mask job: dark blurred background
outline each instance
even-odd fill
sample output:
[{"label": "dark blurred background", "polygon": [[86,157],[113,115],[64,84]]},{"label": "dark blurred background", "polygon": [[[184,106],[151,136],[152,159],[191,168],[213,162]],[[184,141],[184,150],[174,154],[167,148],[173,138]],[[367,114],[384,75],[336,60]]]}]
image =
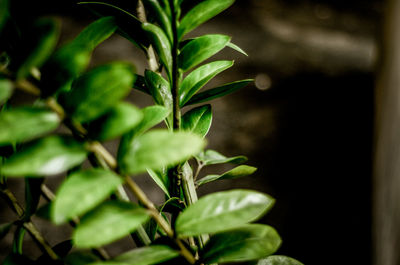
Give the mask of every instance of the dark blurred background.
[{"label": "dark blurred background", "polygon": [[[211,85],[247,78],[254,78],[256,82],[239,92],[212,102],[214,116],[208,147],[229,156],[242,154],[249,157],[249,164],[259,168],[254,176],[232,181],[223,181],[200,189],[201,194],[216,190],[232,188],[251,188],[271,194],[277,200],[275,208],[261,221],[275,226],[284,240],[279,254],[289,255],[308,265],[339,265],[372,264],[372,161],[374,102],[374,83],[382,26],[384,2],[375,0],[238,0],[234,6],[201,27],[193,35],[208,33],[220,33],[233,36],[232,41],[249,53],[248,58],[227,48],[216,57],[220,59],[234,59],[237,66],[219,76]],[[50,1],[11,0],[12,4],[25,18],[45,15],[58,16],[62,22],[61,43],[73,37],[93,19],[89,11],[66,0]],[[134,62],[140,74],[146,66],[142,53],[120,36],[115,36],[98,47],[93,57],[93,65],[115,60],[128,60]],[[145,106],[151,103],[147,96],[135,91],[129,98],[139,106]],[[150,180],[143,177],[138,181],[153,193],[154,200],[160,198]],[[221,172],[230,168],[213,167],[209,172]],[[2,257],[6,252],[0,251]],[[111,143],[108,148],[114,149]]]}]

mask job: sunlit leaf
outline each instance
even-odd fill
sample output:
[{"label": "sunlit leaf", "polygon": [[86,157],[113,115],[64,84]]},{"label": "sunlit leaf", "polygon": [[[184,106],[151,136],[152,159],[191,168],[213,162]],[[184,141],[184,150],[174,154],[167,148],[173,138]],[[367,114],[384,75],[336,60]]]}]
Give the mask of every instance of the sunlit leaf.
[{"label": "sunlit leaf", "polygon": [[230,42],[226,45],[229,47],[239,52],[240,53],[244,54],[242,55],[248,56],[248,54],[238,46],[231,42]]},{"label": "sunlit leaf", "polygon": [[249,190],[232,190],[210,194],[201,198],[195,203],[183,211],[178,217],[176,223],[176,231],[179,236],[188,236],[199,235],[209,233],[214,233],[231,229],[256,220],[266,213],[271,208],[274,203],[274,199],[265,194]]},{"label": "sunlit leaf", "polygon": [[202,257],[206,263],[215,263],[240,262],[260,259],[276,252],[281,243],[281,239],[275,229],[267,225],[255,224],[250,224],[231,230],[217,234],[212,236],[202,251],[203,253]]},{"label": "sunlit leaf", "polygon": [[257,168],[245,165],[241,165],[221,175],[208,175],[205,177],[197,181],[196,184],[199,186],[216,180],[229,179],[234,179],[250,175],[254,173],[257,169]]},{"label": "sunlit leaf", "polygon": [[82,144],[71,138],[58,136],[50,136],[36,141],[26,146],[18,151],[5,161],[1,168],[1,173],[7,176],[14,177],[30,176],[35,177],[39,177],[59,174],[83,162],[86,158],[87,151],[85,149]]},{"label": "sunlit leaf", "polygon": [[292,258],[284,256],[278,255],[272,255],[274,256],[270,256],[265,259],[259,260],[257,264],[255,265],[302,265],[304,264]]},{"label": "sunlit leaf", "polygon": [[90,212],[82,218],[80,223],[74,231],[73,238],[74,245],[80,248],[89,248],[98,247],[110,243],[127,235],[128,235],[136,229],[149,218],[149,216],[146,210],[138,206],[133,205],[132,203],[115,201],[109,201],[102,204],[101,206]]},{"label": "sunlit leaf", "polygon": [[212,118],[212,116],[211,105],[205,105],[193,109],[185,113],[182,117],[181,126],[182,126],[182,130],[187,131],[189,131],[199,135],[203,137],[207,134],[211,126]]},{"label": "sunlit leaf", "polygon": [[79,171],[69,176],[61,185],[56,194],[56,198],[51,205],[51,220],[57,224],[60,224],[85,213],[93,208],[104,200],[123,183],[123,179],[117,175],[110,171],[101,169],[92,169],[84,171]]},{"label": "sunlit leaf", "polygon": [[230,163],[239,164],[247,161],[247,157],[243,156],[227,157],[221,154],[214,150],[209,149],[197,155],[196,158],[200,161],[205,165],[213,165],[217,164]]}]

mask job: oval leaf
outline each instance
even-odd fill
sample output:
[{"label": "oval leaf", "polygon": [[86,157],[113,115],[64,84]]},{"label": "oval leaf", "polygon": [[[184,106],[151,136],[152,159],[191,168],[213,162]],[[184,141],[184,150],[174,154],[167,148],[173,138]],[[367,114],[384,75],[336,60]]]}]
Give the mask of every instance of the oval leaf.
[{"label": "oval leaf", "polygon": [[0,128],[4,128],[0,132],[0,145],[11,144],[29,140],[56,129],[60,122],[60,120],[57,114],[51,111],[42,108],[28,107],[21,107],[19,108],[11,109],[1,112],[0,113]]},{"label": "oval leaf", "polygon": [[176,223],[176,229],[178,236],[192,236],[223,231],[234,228],[255,220],[262,216],[271,208],[274,203],[274,199],[265,194],[254,191],[246,190],[232,190],[223,192],[213,193],[202,198],[182,212],[178,217]]},{"label": "oval leaf", "polygon": [[9,80],[0,78],[0,105],[4,103],[11,97],[13,90],[13,83],[10,81]]},{"label": "oval leaf", "polygon": [[209,240],[204,248],[202,257],[206,263],[216,263],[239,262],[254,260],[265,257],[277,251],[281,243],[281,239],[275,229],[267,225],[255,224],[251,224],[239,228],[214,235]]},{"label": "oval leaf", "polygon": [[205,105],[193,109],[185,113],[182,117],[181,126],[182,126],[182,130],[192,132],[201,136],[204,137],[206,136],[211,126],[212,119],[212,115],[211,106],[209,105]]},{"label": "oval leaf", "polygon": [[179,39],[189,32],[226,9],[234,3],[234,0],[207,0],[202,2],[189,11],[181,21],[178,30],[178,37]]},{"label": "oval leaf", "polygon": [[98,119],[90,123],[88,128],[89,136],[94,139],[102,141],[109,140],[120,136],[124,134],[132,129],[139,124],[143,117],[142,111],[131,104],[122,102],[120,102],[115,106],[107,113]]},{"label": "oval leaf", "polygon": [[62,102],[65,108],[66,112],[70,114],[73,118],[79,122],[86,122],[94,119],[100,116],[106,112],[112,107],[121,99],[127,95],[131,89],[134,79],[134,69],[132,65],[125,63],[112,63],[114,64],[104,65],[96,68],[78,78],[74,83],[71,91],[63,95]]},{"label": "oval leaf", "polygon": [[128,235],[140,226],[140,225],[148,220],[149,216],[146,210],[127,202],[109,201],[101,205],[101,206],[90,212],[82,218],[80,223],[75,230],[73,236],[73,241],[76,246],[82,248],[89,248],[98,247],[110,243],[127,235]]},{"label": "oval leaf", "polygon": [[15,177],[30,176],[37,177],[53,175],[61,173],[73,167],[82,163],[86,158],[87,152],[82,144],[71,138],[58,136],[51,136],[39,140],[23,148],[6,160],[1,169],[1,173],[6,176]]},{"label": "oval leaf", "polygon": [[183,47],[181,52],[178,57],[178,65],[183,71],[187,71],[199,64],[210,57],[217,53],[225,47],[230,41],[230,37],[228,36],[216,34],[210,35],[212,34],[199,37],[191,41]]},{"label": "oval leaf", "polygon": [[197,181],[196,184],[199,186],[216,180],[229,179],[234,179],[247,176],[253,174],[257,169],[257,168],[245,165],[241,165],[221,175],[209,175]]},{"label": "oval leaf", "polygon": [[85,213],[93,208],[107,198],[115,190],[121,185],[123,184],[123,179],[117,175],[110,171],[101,169],[91,169],[89,170],[76,172],[71,175],[65,180],[57,191],[56,198],[51,205],[51,218],[54,223],[60,224],[72,219]]},{"label": "oval leaf", "polygon": [[257,265],[304,265],[304,264],[292,258],[284,256],[278,255],[272,255],[274,256],[269,256],[268,258],[261,260],[258,261]]},{"label": "oval leaf", "polygon": [[200,161],[205,165],[213,165],[217,164],[230,163],[239,164],[247,161],[247,157],[243,156],[227,157],[221,154],[214,150],[209,149],[197,155],[196,158]]},{"label": "oval leaf", "polygon": [[187,105],[196,104],[211,100],[217,98],[230,94],[244,87],[254,80],[251,79],[247,79],[247,80],[236,81],[216,88],[210,89],[195,95],[185,104]]},{"label": "oval leaf", "polygon": [[170,110],[172,109],[172,96],[170,86],[168,82],[160,75],[152,71],[146,70],[145,73],[145,78],[147,86],[156,103],[165,107]]},{"label": "oval leaf", "polygon": [[147,169],[151,169],[155,170],[160,169],[165,166],[173,165],[188,159],[200,151],[205,144],[205,141],[199,137],[190,133],[182,132],[170,132],[166,130],[154,130],[152,131],[134,138],[129,145],[125,153],[121,158],[120,164],[123,171],[129,174],[133,174],[145,172]]}]

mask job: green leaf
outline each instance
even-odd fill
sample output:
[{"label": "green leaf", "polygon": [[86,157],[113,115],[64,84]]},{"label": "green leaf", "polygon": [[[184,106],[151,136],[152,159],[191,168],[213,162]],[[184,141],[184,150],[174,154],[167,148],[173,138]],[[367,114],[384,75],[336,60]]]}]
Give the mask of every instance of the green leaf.
[{"label": "green leaf", "polygon": [[246,80],[236,81],[216,88],[210,89],[195,95],[185,104],[187,105],[196,104],[200,103],[214,99],[233,93],[249,84],[249,83],[253,81],[252,79],[248,79]]},{"label": "green leaf", "polygon": [[213,78],[218,74],[227,69],[233,65],[233,61],[215,61],[202,66],[191,72],[183,81],[180,87],[180,107],[184,106],[186,102],[206,84]]},{"label": "green leaf", "polygon": [[281,243],[281,239],[275,229],[267,225],[255,224],[250,224],[239,228],[214,235],[210,239],[204,248],[202,257],[206,263],[216,263],[239,262],[254,260],[265,257],[277,251]]},{"label": "green leaf", "polygon": [[76,252],[69,254],[64,260],[65,264],[70,265],[86,265],[91,264],[99,260],[98,259],[94,254],[93,254],[89,252]]},{"label": "green leaf", "polygon": [[214,150],[209,149],[197,155],[196,158],[201,161],[204,165],[213,165],[217,164],[230,163],[239,164],[247,161],[247,157],[243,156],[227,157],[221,154]]},{"label": "green leaf", "polygon": [[170,86],[168,82],[160,75],[152,71],[146,69],[145,74],[145,78],[147,86],[156,103],[165,107],[170,110],[172,109],[172,96]]},{"label": "green leaf", "polygon": [[23,243],[26,232],[26,229],[21,225],[18,226],[14,234],[14,238],[12,246],[12,252],[16,254],[23,254]]},{"label": "green leaf", "polygon": [[58,39],[60,31],[60,26],[58,22],[53,19],[48,18],[44,18],[37,21],[29,33],[29,54],[24,58],[24,62],[20,65],[16,74],[17,79],[22,79],[27,77],[35,67],[40,68],[43,64],[50,56],[56,46]]},{"label": "green leaf", "polygon": [[176,231],[179,237],[188,236],[192,236],[210,233],[214,233],[231,229],[256,220],[262,216],[271,208],[274,203],[274,199],[268,195],[254,191],[248,190],[230,190],[232,191],[218,192],[202,197],[197,202],[190,206],[179,215],[176,222]]},{"label": "green leaf", "polygon": [[244,54],[242,55],[248,56],[248,54],[238,46],[231,42],[230,42],[226,45],[229,47],[239,52],[240,53]]},{"label": "green leaf", "polygon": [[187,71],[199,64],[210,57],[217,53],[225,47],[230,41],[230,37],[228,36],[216,34],[211,34],[199,37],[191,41],[184,46],[178,57],[178,65],[183,71]]},{"label": "green leaf", "polygon": [[3,28],[3,27],[6,23],[9,17],[9,0],[0,0],[0,33]]},{"label": "green leaf", "polygon": [[134,88],[144,93],[151,95],[151,94],[149,90],[146,85],[145,78],[143,76],[136,74],[135,77],[135,81],[133,85],[133,89]]},{"label": "green leaf", "polygon": [[26,176],[39,177],[59,174],[83,162],[86,158],[87,152],[82,144],[71,138],[58,136],[50,136],[31,143],[15,153],[10,158],[6,160],[1,169],[1,173],[6,176],[15,177]]},{"label": "green leaf", "polygon": [[110,171],[101,169],[92,169],[84,171],[79,171],[69,176],[61,185],[56,194],[56,198],[51,205],[51,218],[54,223],[59,224],[63,223],[73,218],[81,215],[94,208],[107,198],[114,191],[121,185],[123,184],[123,179],[117,175]]},{"label": "green leaf", "polygon": [[205,144],[205,141],[199,137],[190,133],[182,132],[172,132],[165,130],[154,130],[152,131],[134,138],[129,145],[125,153],[121,158],[120,164],[123,171],[129,174],[135,174],[144,172],[148,169],[156,170],[166,166],[173,165],[188,159],[199,152]]},{"label": "green leaf", "polygon": [[80,248],[92,248],[101,246],[110,243],[127,235],[128,235],[140,226],[140,225],[148,220],[149,216],[146,210],[127,202],[109,201],[101,205],[101,206],[90,212],[82,218],[80,223],[75,230],[73,236],[73,240],[75,245]]},{"label": "green leaf", "polygon": [[13,225],[13,223],[2,223],[4,224],[0,224],[0,240],[4,238],[8,233]]},{"label": "green leaf", "polygon": [[202,2],[189,11],[181,21],[178,30],[178,37],[179,39],[187,33],[191,31],[203,23],[207,21],[223,11],[233,4],[235,0],[207,0]]},{"label": "green leaf", "polygon": [[154,181],[164,192],[169,198],[170,196],[166,183],[167,181],[167,177],[165,173],[163,172],[158,171],[154,171],[150,169],[147,170],[147,171],[150,176]]},{"label": "green leaf", "polygon": [[250,175],[254,173],[257,169],[257,168],[245,165],[241,165],[221,175],[209,175],[197,181],[196,184],[199,186],[216,180],[229,179],[234,179]]},{"label": "green leaf", "polygon": [[123,102],[121,102],[116,105],[108,112],[104,115],[98,119],[90,123],[88,129],[90,137],[102,141],[109,140],[120,136],[126,133],[132,129],[139,124],[143,117],[142,111],[137,108],[131,104]]},{"label": "green leaf", "polygon": [[153,245],[151,246],[143,247],[132,250],[125,253],[111,260],[107,261],[97,262],[89,264],[92,265],[128,265],[126,264],[144,265],[159,264],[163,262],[176,257],[179,256],[179,253],[171,248],[165,245]]},{"label": "green leaf", "polygon": [[181,126],[182,126],[182,130],[192,132],[201,136],[201,137],[205,137],[210,129],[212,120],[212,116],[211,105],[205,105],[193,109],[185,113],[182,117]]},{"label": "green leaf", "polygon": [[161,27],[171,43],[173,43],[173,36],[170,19],[169,18],[167,14],[161,5],[160,1],[154,0],[144,0],[143,3],[145,7],[154,18]]},{"label": "green leaf", "polygon": [[284,256],[278,255],[274,255],[272,256],[267,257],[269,258],[263,259],[258,261],[257,265],[303,265],[302,263],[292,258]]},{"label": "green leaf", "polygon": [[13,90],[13,83],[10,81],[9,80],[0,78],[0,105],[4,103],[11,97]]},{"label": "green leaf", "polygon": [[169,76],[171,75],[172,67],[172,66],[171,44],[168,38],[165,34],[162,29],[155,25],[150,23],[143,23],[142,27],[148,34],[148,36],[162,63],[166,69]]},{"label": "green leaf", "polygon": [[44,180],[43,178],[26,178],[25,181],[25,214],[24,219],[27,220],[36,212],[39,202],[41,195],[41,185],[43,184]]},{"label": "green leaf", "polygon": [[52,202],[49,202],[38,208],[35,214],[35,216],[39,217],[46,220],[50,220],[50,211]]},{"label": "green leaf", "polygon": [[66,112],[70,114],[77,122],[86,122],[95,119],[105,113],[130,92],[132,85],[134,81],[133,66],[126,63],[113,63],[106,65],[100,66],[81,76],[75,81],[70,92],[63,95],[62,102],[65,108]]},{"label": "green leaf", "polygon": [[10,144],[17,143],[30,140],[34,138],[56,129],[60,123],[60,119],[56,113],[42,108],[32,107],[18,107],[20,108],[10,109],[0,113],[0,128],[4,128],[0,132],[0,146]]}]

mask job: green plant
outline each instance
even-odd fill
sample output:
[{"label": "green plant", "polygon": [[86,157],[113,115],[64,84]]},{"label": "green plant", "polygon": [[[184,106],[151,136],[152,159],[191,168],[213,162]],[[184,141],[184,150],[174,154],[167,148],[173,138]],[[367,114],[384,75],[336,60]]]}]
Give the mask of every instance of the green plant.
[{"label": "green plant", "polygon": [[[59,31],[58,23],[51,19],[41,19],[27,26],[21,26],[17,38],[8,36],[17,24],[7,11],[8,0],[1,0],[0,30],[5,28],[1,37],[7,41],[3,48],[0,85],[0,101],[3,105],[0,115],[1,177],[1,193],[18,217],[16,221],[1,225],[1,236],[5,235],[12,226],[16,226],[13,250],[4,264],[29,264],[33,262],[22,254],[23,237],[27,231],[45,254],[36,263],[75,264],[207,264],[246,261],[253,261],[258,264],[301,264],[295,260],[281,256],[271,256],[282,243],[275,229],[267,225],[251,223],[263,215],[272,207],[274,200],[268,195],[249,190],[233,190],[210,194],[198,200],[196,190],[198,186],[221,179],[232,179],[253,174],[256,168],[245,165],[240,165],[221,175],[209,175],[197,180],[201,168],[211,165],[225,163],[241,164],[247,160],[244,156],[226,157],[215,151],[203,149],[206,144],[204,139],[211,125],[212,113],[210,105],[202,105],[191,109],[181,116],[181,108],[204,102],[233,92],[247,85],[251,80],[238,81],[202,92],[198,91],[215,76],[233,65],[233,61],[217,61],[198,66],[226,46],[245,53],[224,35],[211,34],[184,40],[186,34],[232,5],[234,0],[208,0],[200,2],[182,15],[181,8],[183,0],[139,0],[137,14],[105,2],[82,2],[102,18],[91,24],[69,43],[54,51]],[[116,31],[144,50],[149,60],[149,69],[142,76],[134,73],[134,68],[130,63],[115,62],[86,71],[93,49]],[[69,223],[75,228],[71,239],[52,248],[31,221],[32,214],[46,217],[56,224]],[[165,202],[161,205],[154,205],[131,176],[147,172],[165,194]],[[102,247],[130,234],[138,247],[111,259]],[[141,110],[123,100],[132,87],[150,95],[156,104]],[[7,178],[24,177],[26,208],[22,208],[7,185]],[[14,107],[8,101],[15,89],[20,89],[38,98],[31,106]],[[45,184],[46,178],[68,172],[55,195]],[[101,142],[121,138],[116,158],[104,148]],[[130,201],[123,186],[138,199],[138,204]],[[54,130],[60,126],[68,128],[70,133],[62,134]],[[163,120],[167,129],[151,129]],[[49,203],[38,209],[40,197],[47,199]],[[89,168],[81,168],[86,159],[92,164]],[[28,47],[24,46],[24,42],[33,43]],[[76,249],[70,253],[72,245]]]}]

